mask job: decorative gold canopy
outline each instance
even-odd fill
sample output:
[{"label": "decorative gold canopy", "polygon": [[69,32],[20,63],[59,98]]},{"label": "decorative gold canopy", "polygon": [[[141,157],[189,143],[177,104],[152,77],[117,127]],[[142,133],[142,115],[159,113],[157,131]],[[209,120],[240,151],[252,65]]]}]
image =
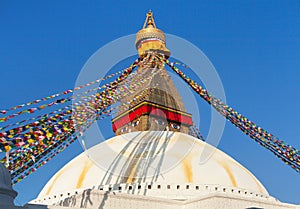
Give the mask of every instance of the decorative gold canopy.
[{"label": "decorative gold canopy", "polygon": [[137,32],[136,37],[136,42],[135,42],[138,53],[140,57],[145,55],[147,52],[151,51],[155,51],[160,53],[168,57],[170,56],[170,52],[166,47],[166,41],[165,34],[160,30],[156,28],[155,22],[153,16],[152,11],[149,11],[146,16],[146,18],[143,27],[140,31]]}]

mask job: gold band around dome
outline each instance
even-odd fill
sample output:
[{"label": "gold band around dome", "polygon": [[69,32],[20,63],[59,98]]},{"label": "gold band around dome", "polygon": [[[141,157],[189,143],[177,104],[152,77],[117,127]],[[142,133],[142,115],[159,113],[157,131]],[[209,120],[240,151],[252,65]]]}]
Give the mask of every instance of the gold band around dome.
[{"label": "gold band around dome", "polygon": [[160,40],[165,43],[166,43],[166,39],[164,34],[161,30],[154,28],[147,28],[140,30],[136,35],[136,43],[135,41],[136,47],[139,43],[139,42],[145,39],[152,38],[156,38]]}]

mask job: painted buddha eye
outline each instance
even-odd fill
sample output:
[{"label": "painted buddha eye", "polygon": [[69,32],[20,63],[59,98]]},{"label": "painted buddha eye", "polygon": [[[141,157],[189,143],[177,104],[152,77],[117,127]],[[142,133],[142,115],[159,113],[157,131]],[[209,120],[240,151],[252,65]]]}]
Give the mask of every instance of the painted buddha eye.
[{"label": "painted buddha eye", "polygon": [[127,131],[128,129],[127,125],[126,127],[124,127],[121,129],[121,133],[123,133]]},{"label": "painted buddha eye", "polygon": [[132,123],[133,128],[134,127],[135,127],[139,124],[139,120],[138,120]]},{"label": "painted buddha eye", "polygon": [[155,120],[155,122],[159,125],[164,125],[165,124],[164,121],[160,120]]},{"label": "painted buddha eye", "polygon": [[180,126],[176,124],[172,123],[171,122],[171,126],[174,130],[175,129],[179,130],[180,128]]}]

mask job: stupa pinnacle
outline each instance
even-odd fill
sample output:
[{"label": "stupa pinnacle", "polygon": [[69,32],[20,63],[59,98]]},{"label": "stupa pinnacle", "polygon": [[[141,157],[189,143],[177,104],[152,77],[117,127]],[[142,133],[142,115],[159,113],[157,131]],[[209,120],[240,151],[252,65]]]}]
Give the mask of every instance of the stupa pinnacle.
[{"label": "stupa pinnacle", "polygon": [[[176,132],[188,133],[193,123],[191,114],[187,113],[180,95],[165,68],[162,59],[170,57],[170,52],[166,47],[166,38],[162,30],[157,29],[152,12],[151,11],[147,13],[143,28],[136,33],[136,46],[140,58],[146,61],[141,64],[138,70],[140,75],[135,76],[131,82],[136,84],[143,77],[151,77],[151,79],[142,85],[140,89],[124,99],[121,103],[127,103],[138,95],[143,94],[142,100],[134,100],[134,102],[130,102],[130,106],[125,108],[120,107],[118,115],[112,121],[113,125],[113,129],[117,135],[135,131],[141,131],[154,130],[159,131],[170,130]],[[156,57],[148,58],[155,52]]]},{"label": "stupa pinnacle", "polygon": [[149,11],[146,16],[146,18],[143,27],[136,35],[136,40],[135,44],[138,51],[138,53],[140,57],[147,54],[150,51],[155,51],[159,53],[163,54],[168,57],[170,56],[170,52],[166,47],[166,38],[164,32],[157,28],[154,19],[152,12],[153,11]]}]

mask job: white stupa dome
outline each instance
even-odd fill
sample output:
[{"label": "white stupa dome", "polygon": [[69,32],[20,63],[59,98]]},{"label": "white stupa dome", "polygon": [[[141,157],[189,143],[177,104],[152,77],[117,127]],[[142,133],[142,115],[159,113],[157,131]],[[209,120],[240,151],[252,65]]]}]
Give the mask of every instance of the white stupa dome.
[{"label": "white stupa dome", "polygon": [[[197,189],[210,186],[217,189],[220,188],[231,190],[236,189],[266,196],[269,196],[265,188],[253,174],[233,159],[223,152],[192,136],[178,132],[166,132],[146,131],[144,132],[134,132],[122,135],[116,136],[89,149],[87,154],[83,153],[76,157],[56,173],[43,188],[39,195],[38,199],[51,196],[68,193],[89,188],[99,188],[99,185],[113,187],[117,185],[132,185],[144,184],[151,185],[160,185],[155,188],[160,188],[164,185],[172,186],[176,185],[177,189],[190,185]],[[178,194],[174,194],[174,191],[170,189],[170,195],[166,189],[163,193],[154,192],[144,192],[143,195],[165,196],[179,198]],[[205,152],[212,153],[210,157],[202,162],[201,161]],[[190,191],[187,196],[200,195]],[[180,192],[181,198],[185,198],[185,192]],[[88,156],[88,155],[93,156],[93,161]]]}]

